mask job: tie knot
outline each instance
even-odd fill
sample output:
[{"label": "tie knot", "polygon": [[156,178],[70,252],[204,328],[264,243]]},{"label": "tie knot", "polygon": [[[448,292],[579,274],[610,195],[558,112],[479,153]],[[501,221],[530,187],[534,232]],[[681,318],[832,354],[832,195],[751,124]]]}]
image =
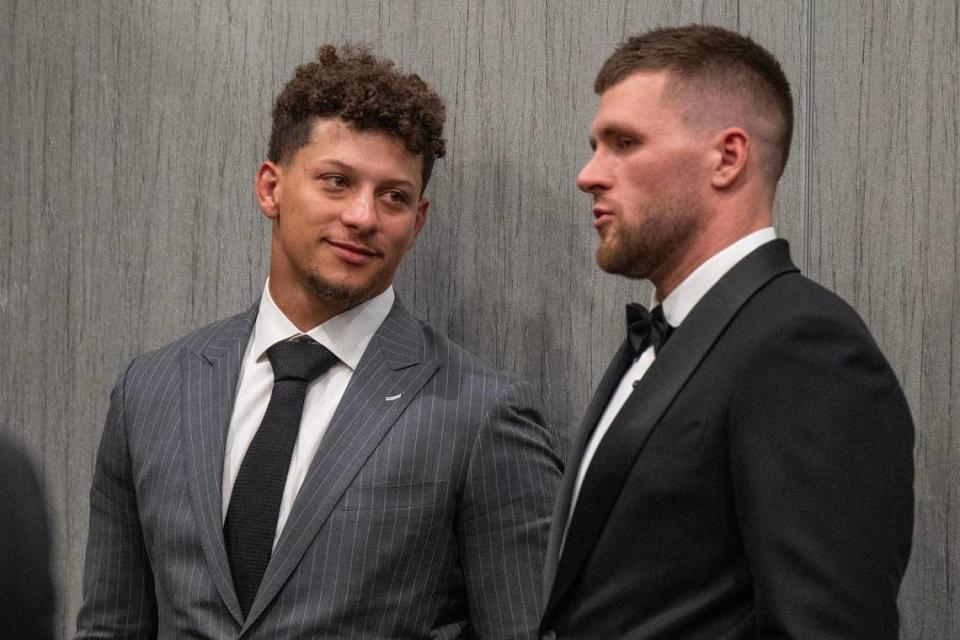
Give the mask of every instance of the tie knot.
[{"label": "tie knot", "polygon": [[309,337],[299,339],[279,341],[267,349],[267,355],[272,365],[275,382],[292,379],[310,382],[325,372],[338,361],[337,357],[325,347]]},{"label": "tie knot", "polygon": [[626,306],[627,328],[628,340],[635,356],[639,356],[647,347],[652,345],[657,354],[674,329],[666,322],[661,305],[656,306],[650,313],[642,305],[631,303]]}]

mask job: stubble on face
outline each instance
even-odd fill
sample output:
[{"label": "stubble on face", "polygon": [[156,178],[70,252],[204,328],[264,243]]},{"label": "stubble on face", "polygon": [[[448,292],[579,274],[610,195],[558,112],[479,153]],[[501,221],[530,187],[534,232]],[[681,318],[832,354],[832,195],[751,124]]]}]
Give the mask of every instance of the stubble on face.
[{"label": "stubble on face", "polygon": [[658,201],[643,205],[629,215],[629,221],[622,215],[615,226],[611,226],[601,238],[596,251],[596,260],[601,269],[609,273],[636,279],[648,279],[656,282],[658,275],[670,272],[673,266],[683,261],[685,251],[691,246],[702,217],[701,206],[694,198],[678,194],[666,194]]},{"label": "stubble on face", "polygon": [[374,284],[371,280],[364,286],[351,287],[343,284],[337,284],[325,278],[319,270],[313,270],[305,274],[304,280],[313,295],[319,300],[331,305],[344,309],[349,309],[363,302],[372,296],[370,294]]},{"label": "stubble on face", "polygon": [[271,292],[279,307],[300,327],[313,327],[378,295],[389,287],[401,258],[411,247],[426,214],[428,202],[419,192],[423,158],[408,151],[395,137],[385,132],[360,130],[338,118],[320,119],[313,126],[310,139],[276,174],[270,212],[273,228],[271,244]]}]

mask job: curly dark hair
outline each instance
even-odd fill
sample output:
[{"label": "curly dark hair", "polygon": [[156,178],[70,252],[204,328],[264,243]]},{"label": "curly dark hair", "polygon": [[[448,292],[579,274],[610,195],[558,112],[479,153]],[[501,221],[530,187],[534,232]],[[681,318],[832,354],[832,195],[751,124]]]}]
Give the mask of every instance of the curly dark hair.
[{"label": "curly dark hair", "polygon": [[410,152],[422,156],[422,189],[427,186],[435,159],[445,156],[443,132],[445,109],[441,98],[416,74],[405,75],[397,71],[392,61],[375,57],[365,46],[345,45],[339,52],[334,45],[324,45],[319,48],[316,61],[300,65],[277,97],[272,113],[272,128],[267,158],[276,164],[288,161],[297,151],[308,143],[311,129],[317,118],[339,117],[359,130],[378,130],[398,138]]}]

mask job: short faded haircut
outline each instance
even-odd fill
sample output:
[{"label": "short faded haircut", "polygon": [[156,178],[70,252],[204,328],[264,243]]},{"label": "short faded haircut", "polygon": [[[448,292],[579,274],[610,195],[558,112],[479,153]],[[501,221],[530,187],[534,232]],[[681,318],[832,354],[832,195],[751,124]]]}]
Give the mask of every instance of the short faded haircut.
[{"label": "short faded haircut", "polygon": [[[709,92],[719,96],[737,96],[775,124],[771,142],[772,157],[767,159],[767,174],[775,185],[782,175],[788,158],[793,129],[793,105],[790,87],[778,61],[767,51],[748,37],[716,26],[691,25],[677,28],[661,28],[631,37],[617,48],[604,64],[596,78],[594,88],[599,95],[634,73],[642,71],[667,71],[670,75],[671,95],[678,103],[689,102],[691,92]],[[685,110],[689,116],[697,112],[694,105]]]},{"label": "short faded haircut", "polygon": [[442,100],[417,74],[400,74],[392,61],[375,57],[365,46],[345,45],[339,52],[334,45],[324,45],[319,48],[316,61],[300,65],[277,97],[272,114],[272,126],[267,159],[278,164],[288,161],[297,151],[308,143],[313,124],[320,118],[340,118],[358,130],[373,130],[383,132],[401,141],[409,152],[422,157],[422,189],[426,189],[435,159],[445,156],[445,141],[443,137],[445,110]]}]

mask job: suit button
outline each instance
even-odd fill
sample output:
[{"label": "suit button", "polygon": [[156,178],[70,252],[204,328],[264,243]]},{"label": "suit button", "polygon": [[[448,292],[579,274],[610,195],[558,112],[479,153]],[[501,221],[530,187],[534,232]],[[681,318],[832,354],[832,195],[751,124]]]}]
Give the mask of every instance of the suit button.
[{"label": "suit button", "polygon": [[551,630],[544,632],[541,636],[541,640],[556,640],[557,637],[555,632]]}]

